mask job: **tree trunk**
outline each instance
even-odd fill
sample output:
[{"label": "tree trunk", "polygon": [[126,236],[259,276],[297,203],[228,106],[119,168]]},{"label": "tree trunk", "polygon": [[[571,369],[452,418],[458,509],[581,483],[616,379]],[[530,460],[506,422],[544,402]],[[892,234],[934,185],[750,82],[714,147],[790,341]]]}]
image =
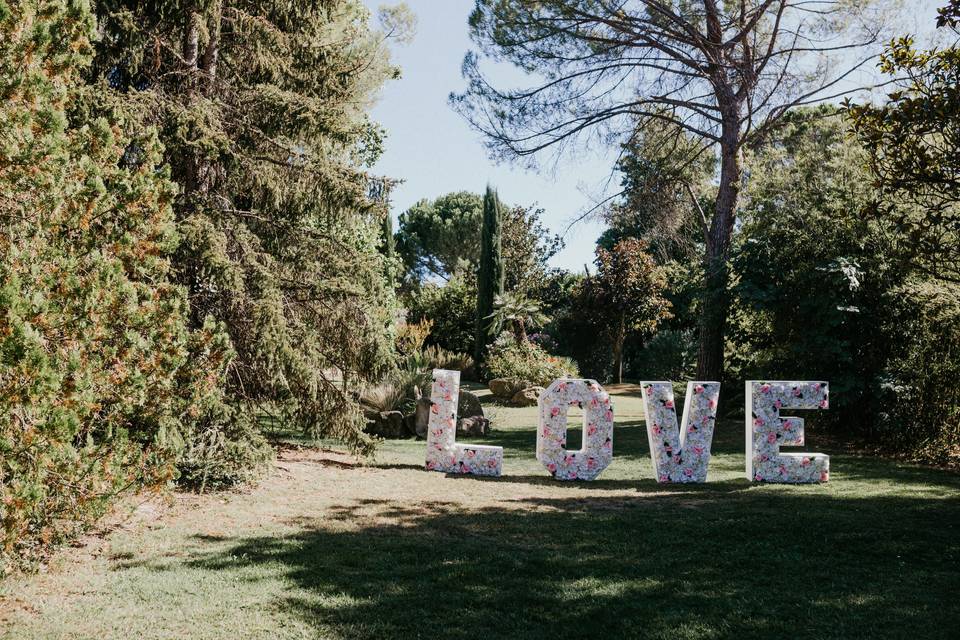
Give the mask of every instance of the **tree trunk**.
[{"label": "tree trunk", "polygon": [[618,331],[613,340],[613,354],[614,358],[613,369],[614,382],[620,384],[623,380],[623,354],[625,338],[625,330],[621,331]]},{"label": "tree trunk", "polygon": [[720,146],[721,150],[721,174],[714,212],[708,234],[704,266],[705,272],[703,305],[701,313],[697,375],[700,380],[722,381],[724,368],[724,347],[729,305],[728,282],[729,268],[728,264],[730,243],[735,222],[741,182],[741,168],[739,106],[733,105],[729,109],[724,120]]}]

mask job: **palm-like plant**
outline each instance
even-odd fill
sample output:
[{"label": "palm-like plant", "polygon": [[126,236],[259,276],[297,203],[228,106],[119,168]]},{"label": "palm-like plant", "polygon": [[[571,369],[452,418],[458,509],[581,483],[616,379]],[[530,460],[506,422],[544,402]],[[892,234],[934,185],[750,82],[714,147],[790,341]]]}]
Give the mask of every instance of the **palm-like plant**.
[{"label": "palm-like plant", "polygon": [[490,333],[495,334],[509,327],[519,345],[527,340],[527,327],[533,328],[542,326],[549,321],[549,317],[541,311],[539,305],[522,293],[511,292],[496,296],[494,302],[494,312],[487,317],[493,320],[490,326]]}]

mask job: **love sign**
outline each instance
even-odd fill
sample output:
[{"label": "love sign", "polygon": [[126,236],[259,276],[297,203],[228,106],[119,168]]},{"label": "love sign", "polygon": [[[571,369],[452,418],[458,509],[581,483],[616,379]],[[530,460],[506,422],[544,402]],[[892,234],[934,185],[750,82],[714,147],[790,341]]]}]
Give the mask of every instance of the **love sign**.
[{"label": "love sign", "polygon": [[[780,452],[780,447],[804,445],[804,422],[802,418],[780,416],[780,409],[828,409],[829,388],[827,382],[793,381],[746,381],[746,478],[756,482],[797,483],[827,482],[829,478],[829,456],[817,453]],[[613,407],[609,394],[595,380],[557,379],[540,395],[536,457],[557,480],[593,480],[611,463],[613,456]],[[649,450],[658,483],[706,483],[720,389],[720,382],[688,382],[682,416],[678,422],[672,382],[641,382]],[[460,372],[434,370],[427,440],[426,469],[448,473],[499,476],[502,471],[503,447],[456,443],[456,422]],[[568,410],[573,406],[583,410],[583,448],[572,452],[566,448]]]}]

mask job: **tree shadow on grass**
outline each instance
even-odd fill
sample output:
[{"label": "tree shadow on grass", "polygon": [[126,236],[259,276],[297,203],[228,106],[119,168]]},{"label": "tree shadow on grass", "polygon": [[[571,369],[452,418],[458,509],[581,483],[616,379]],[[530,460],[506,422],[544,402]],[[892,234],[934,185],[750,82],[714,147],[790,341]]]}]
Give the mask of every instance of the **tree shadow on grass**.
[{"label": "tree shadow on grass", "polygon": [[287,537],[248,537],[229,544],[217,541],[186,563],[201,569],[240,572],[242,580],[278,573],[296,587],[271,605],[315,628],[320,636],[351,638],[542,638],[573,637],[678,638],[748,637],[753,638],[809,637],[827,638],[952,637],[958,626],[960,498],[956,495],[934,499],[896,495],[840,498],[821,490],[768,491],[736,482],[664,492],[591,498],[521,498],[473,511],[453,502],[404,504],[385,500],[358,501],[336,507],[318,519],[302,518],[290,523],[301,530]]}]

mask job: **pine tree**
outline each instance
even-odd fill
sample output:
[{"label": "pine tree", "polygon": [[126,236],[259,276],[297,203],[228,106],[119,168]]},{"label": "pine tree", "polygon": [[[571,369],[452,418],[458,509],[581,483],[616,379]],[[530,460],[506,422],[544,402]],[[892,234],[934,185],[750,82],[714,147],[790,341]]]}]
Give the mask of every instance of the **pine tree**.
[{"label": "pine tree", "polygon": [[[116,118],[97,118],[72,127],[65,115],[82,82],[80,74],[90,59],[94,23],[86,2],[62,0],[0,0],[0,213],[0,576],[17,561],[39,556],[48,545],[66,538],[102,513],[119,492],[147,484],[163,484],[172,477],[183,440],[183,418],[200,411],[205,371],[190,369],[185,292],[170,282],[170,255],[177,241],[171,205],[177,191],[161,164],[161,149],[152,131],[139,129],[136,139],[125,138]],[[219,366],[214,356],[200,365]]]},{"label": "pine tree", "polygon": [[381,84],[398,75],[384,46],[385,35],[369,27],[369,13],[358,0],[293,0],[281,3],[245,0],[103,0],[96,5],[103,35],[91,77],[91,110],[116,100],[138,115],[133,126],[156,125],[181,192],[173,206],[183,240],[176,262],[178,280],[189,289],[192,326],[201,327],[210,317],[224,326],[237,355],[222,383],[234,405],[250,413],[267,405],[310,433],[342,438],[361,452],[373,444],[362,432],[364,420],[350,389],[353,384],[377,377],[392,361],[393,292],[380,250],[381,218],[369,198],[370,177],[366,171],[380,154],[383,132],[365,113]]},{"label": "pine tree", "polygon": [[475,362],[483,363],[486,347],[490,340],[490,328],[494,321],[491,317],[494,311],[494,300],[504,292],[504,270],[503,266],[501,228],[502,224],[502,207],[496,191],[488,185],[484,196],[483,219],[481,230],[481,249],[478,273],[478,285],[475,354]]}]

